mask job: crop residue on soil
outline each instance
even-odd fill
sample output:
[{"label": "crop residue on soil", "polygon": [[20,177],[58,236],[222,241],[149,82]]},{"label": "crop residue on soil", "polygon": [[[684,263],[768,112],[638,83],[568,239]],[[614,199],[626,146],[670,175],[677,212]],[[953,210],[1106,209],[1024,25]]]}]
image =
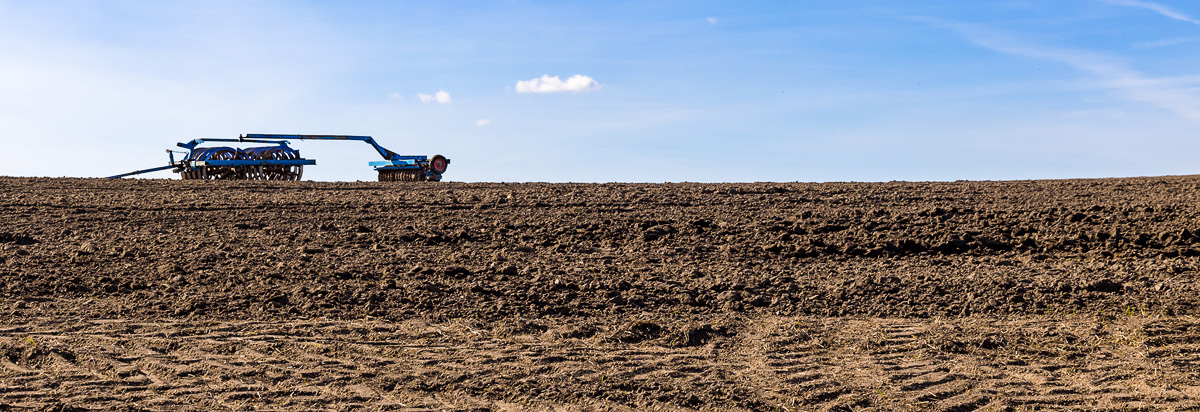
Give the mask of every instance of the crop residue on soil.
[{"label": "crop residue on soil", "polygon": [[360,406],[400,410],[811,410],[815,409],[1024,410],[1058,409],[1113,410],[1200,408],[1200,289],[1195,282],[1200,256],[1200,177],[1177,177],[1046,181],[922,183],[595,184],[325,183],[0,178],[0,408],[89,408],[306,410]]}]

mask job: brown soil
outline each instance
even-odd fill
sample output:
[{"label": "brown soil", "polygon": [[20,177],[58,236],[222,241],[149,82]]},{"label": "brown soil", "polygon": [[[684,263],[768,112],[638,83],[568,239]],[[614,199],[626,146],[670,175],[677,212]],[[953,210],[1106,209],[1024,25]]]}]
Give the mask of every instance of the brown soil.
[{"label": "brown soil", "polygon": [[955,183],[533,184],[239,182],[0,178],[0,409],[248,410],[766,410],[1188,410],[1200,408],[1200,209],[1200,176],[1122,179]]}]

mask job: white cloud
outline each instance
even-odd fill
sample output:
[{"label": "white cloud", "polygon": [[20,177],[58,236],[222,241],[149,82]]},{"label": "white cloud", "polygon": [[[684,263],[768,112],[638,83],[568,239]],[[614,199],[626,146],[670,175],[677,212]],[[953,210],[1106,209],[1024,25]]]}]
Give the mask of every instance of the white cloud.
[{"label": "white cloud", "polygon": [[716,24],[717,22],[717,18],[713,17],[708,17],[707,20],[709,24]]},{"label": "white cloud", "polygon": [[397,93],[394,92],[389,94],[390,98],[395,99],[401,99],[401,95],[398,93]]},{"label": "white cloud", "polygon": [[1134,0],[1099,0],[1105,3],[1121,6],[1141,8],[1147,9],[1169,18],[1195,24],[1200,24],[1200,20],[1188,16],[1163,4],[1153,2]]},{"label": "white cloud", "polygon": [[481,127],[489,125],[491,123],[489,120],[485,119],[480,119],[478,120],[477,120],[476,124]]},{"label": "white cloud", "polygon": [[567,79],[565,82],[557,76],[544,75],[539,78],[517,82],[515,90],[519,93],[536,93],[563,92],[567,91],[574,92],[597,90],[601,87],[595,80],[588,76],[582,75],[575,75]]},{"label": "white cloud", "polygon": [[449,103],[451,100],[449,93],[444,91],[445,90],[441,90],[432,95],[421,93],[417,94],[418,99],[423,103],[429,103],[433,102],[442,103]]}]

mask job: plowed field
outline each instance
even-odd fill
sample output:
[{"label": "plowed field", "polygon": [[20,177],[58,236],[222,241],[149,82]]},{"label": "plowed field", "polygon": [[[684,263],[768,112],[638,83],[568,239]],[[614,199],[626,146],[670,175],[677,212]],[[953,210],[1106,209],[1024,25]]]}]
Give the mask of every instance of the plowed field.
[{"label": "plowed field", "polygon": [[0,410],[566,410],[1115,410],[1200,410],[1200,176],[1119,179],[934,183],[576,184],[348,183],[0,178]]}]

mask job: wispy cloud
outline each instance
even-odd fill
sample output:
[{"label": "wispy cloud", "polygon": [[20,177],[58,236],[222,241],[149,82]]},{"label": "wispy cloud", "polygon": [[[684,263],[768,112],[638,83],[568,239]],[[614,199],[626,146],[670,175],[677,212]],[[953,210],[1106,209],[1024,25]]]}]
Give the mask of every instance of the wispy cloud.
[{"label": "wispy cloud", "polygon": [[1135,0],[1098,0],[1109,4],[1120,6],[1140,8],[1147,9],[1169,18],[1195,24],[1200,24],[1200,20],[1191,17],[1168,6],[1159,3]]},{"label": "wispy cloud", "polygon": [[1135,43],[1133,47],[1140,48],[1153,48],[1183,44],[1200,41],[1200,37],[1182,37],[1180,38],[1175,38]]},{"label": "wispy cloud", "polygon": [[432,95],[421,93],[417,94],[418,99],[423,103],[429,103],[433,102],[442,103],[449,103],[451,100],[449,93],[442,90]]},{"label": "wispy cloud", "polygon": [[1200,122],[1200,81],[1193,76],[1157,78],[1150,77],[1128,66],[1122,59],[1106,54],[1087,51],[1046,46],[1029,42],[976,25],[951,22],[939,19],[922,18],[921,20],[959,33],[975,44],[998,52],[1066,64],[1081,72],[1096,76],[1104,88],[1116,90],[1132,100],[1150,104],[1170,111],[1184,118]]},{"label": "wispy cloud", "polygon": [[539,78],[535,78],[530,80],[517,81],[516,90],[519,93],[538,93],[561,92],[579,92],[597,90],[601,86],[591,77],[577,74],[564,81],[557,76],[544,75]]},{"label": "wispy cloud", "polygon": [[1133,43],[1133,47],[1138,48],[1151,48],[1171,46],[1175,46],[1175,44],[1182,44],[1200,42],[1200,37],[1178,37],[1174,38],[1163,38],[1163,40],[1159,40],[1148,42]]},{"label": "wispy cloud", "polygon": [[708,17],[707,20],[709,24],[716,24],[718,20],[714,17]]},{"label": "wispy cloud", "polygon": [[480,119],[476,121],[477,126],[479,126],[481,127],[489,125],[491,122],[487,119]]}]

